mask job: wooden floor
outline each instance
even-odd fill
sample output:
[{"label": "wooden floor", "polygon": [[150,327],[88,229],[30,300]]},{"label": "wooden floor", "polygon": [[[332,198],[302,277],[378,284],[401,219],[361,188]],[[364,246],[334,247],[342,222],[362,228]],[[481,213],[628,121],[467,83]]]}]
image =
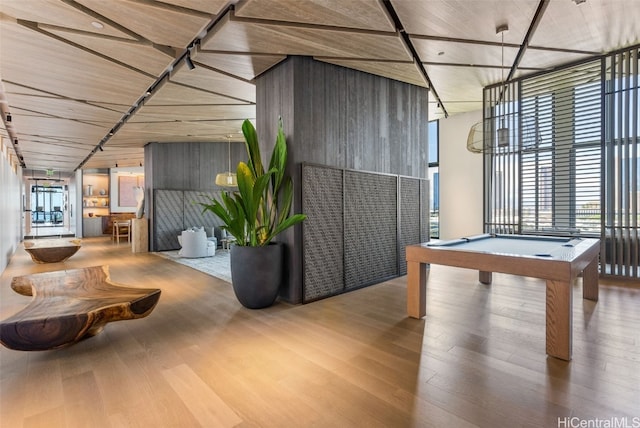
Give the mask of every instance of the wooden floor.
[{"label": "wooden floor", "polygon": [[21,309],[30,299],[12,292],[8,284],[14,275],[103,264],[109,264],[113,281],[129,285],[160,288],[163,293],[155,310],[147,318],[108,324],[102,333],[71,347],[54,351],[20,352],[0,347],[0,428],[35,427],[472,427],[558,427],[558,418],[581,420],[640,418],[640,289],[603,280],[598,303],[583,300],[579,281],[574,290],[574,360],[569,363],[545,356],[544,282],[495,273],[491,287],[477,283],[477,272],[437,266],[431,268],[428,286],[427,316],[423,321],[406,318],[404,277],[340,296],[305,305],[278,304],[266,310],[254,311],[240,307],[229,284],[152,254],[132,254],[127,244],[116,245],[103,238],[88,238],[78,253],[63,264],[35,265],[21,247],[0,279],[0,316],[1,320]]}]

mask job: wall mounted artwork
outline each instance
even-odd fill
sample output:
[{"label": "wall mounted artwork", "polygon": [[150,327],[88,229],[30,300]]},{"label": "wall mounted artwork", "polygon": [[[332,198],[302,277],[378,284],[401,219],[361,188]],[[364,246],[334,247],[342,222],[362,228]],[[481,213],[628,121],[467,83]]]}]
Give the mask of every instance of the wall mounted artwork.
[{"label": "wall mounted artwork", "polygon": [[118,201],[118,205],[122,207],[137,207],[137,201],[134,190],[138,185],[138,176],[129,176],[123,175],[118,177],[118,193],[119,197]]}]

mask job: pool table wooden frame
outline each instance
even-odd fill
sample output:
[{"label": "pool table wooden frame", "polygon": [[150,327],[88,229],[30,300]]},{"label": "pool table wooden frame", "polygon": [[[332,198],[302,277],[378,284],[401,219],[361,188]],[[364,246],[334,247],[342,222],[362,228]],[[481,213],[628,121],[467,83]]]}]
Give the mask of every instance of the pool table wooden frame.
[{"label": "pool table wooden frame", "polygon": [[[529,256],[464,250],[464,244],[448,246],[430,246],[426,243],[411,245],[406,247],[407,272],[407,310],[409,317],[420,319],[426,315],[426,300],[427,264],[437,264],[478,270],[480,283],[491,284],[492,271],[542,279],[546,280],[546,351],[548,355],[565,360],[570,360],[572,352],[572,283],[582,272],[583,282],[583,298],[598,301],[598,261],[600,249],[600,240],[584,238],[573,247],[567,249],[561,258]],[[499,238],[534,239],[538,238],[516,235],[498,235]]]}]

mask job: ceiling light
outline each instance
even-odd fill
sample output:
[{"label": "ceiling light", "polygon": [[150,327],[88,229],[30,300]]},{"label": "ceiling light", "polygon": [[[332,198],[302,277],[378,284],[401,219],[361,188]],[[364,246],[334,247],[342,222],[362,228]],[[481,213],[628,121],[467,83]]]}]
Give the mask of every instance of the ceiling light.
[{"label": "ceiling light", "polygon": [[226,172],[220,173],[216,175],[216,179],[215,181],[216,185],[224,187],[237,187],[237,175],[231,171],[231,162],[230,143],[231,135],[228,135],[228,169]]},{"label": "ceiling light", "polygon": [[190,53],[187,53],[184,60],[189,70],[191,70],[195,69],[195,66],[190,57]]},{"label": "ceiling light", "polygon": [[509,145],[509,129],[505,126],[504,121],[504,117],[502,120],[502,125],[497,131],[497,141],[498,147],[508,147]]},{"label": "ceiling light", "polygon": [[94,28],[99,29],[103,29],[104,27],[105,26],[101,23],[97,21],[95,21],[91,22],[91,24]]}]

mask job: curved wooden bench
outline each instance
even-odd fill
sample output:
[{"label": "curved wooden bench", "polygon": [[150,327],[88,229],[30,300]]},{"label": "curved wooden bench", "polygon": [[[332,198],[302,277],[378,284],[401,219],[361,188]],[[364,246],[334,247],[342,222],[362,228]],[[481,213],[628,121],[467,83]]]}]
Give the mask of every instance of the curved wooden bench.
[{"label": "curved wooden bench", "polygon": [[87,268],[64,270],[14,277],[11,284],[12,289],[20,294],[33,297],[30,303],[23,309],[0,323],[0,342],[8,348],[18,350],[48,350],[70,345],[99,333],[108,322],[146,317],[155,307],[162,291],[158,289],[135,288],[117,285],[110,281],[108,266],[95,266]]},{"label": "curved wooden bench", "polygon": [[37,263],[48,263],[63,262],[76,253],[80,249],[81,239],[37,239],[39,240],[24,241],[24,248],[30,255],[33,261]]}]

